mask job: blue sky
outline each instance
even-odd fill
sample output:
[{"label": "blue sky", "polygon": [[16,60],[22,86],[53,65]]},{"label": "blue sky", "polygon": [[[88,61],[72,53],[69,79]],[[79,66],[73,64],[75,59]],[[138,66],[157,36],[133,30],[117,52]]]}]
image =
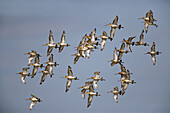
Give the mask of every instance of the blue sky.
[{"label": "blue sky", "polygon": [[[169,98],[170,93],[169,88],[169,68],[170,62],[169,57],[170,53],[169,49],[170,37],[169,39],[170,25],[170,17],[169,13],[170,2],[167,0],[145,0],[141,1],[133,0],[129,1],[123,0],[118,1],[108,0],[93,1],[87,0],[49,0],[51,1],[39,0],[36,1],[32,0],[0,0],[0,50],[1,56],[0,63],[0,88],[1,92],[0,101],[0,111],[4,113],[25,113],[29,112],[29,101],[25,101],[26,98],[29,98],[31,93],[36,95],[41,98],[44,102],[36,104],[31,112],[34,113],[57,112],[61,113],[72,112],[135,112],[169,112],[170,99]],[[119,104],[115,103],[112,94],[106,93],[111,90],[116,86],[120,87],[119,76],[114,76],[114,74],[120,71],[120,66],[118,65],[111,67],[107,61],[113,58],[113,52],[115,47],[120,48],[121,42],[124,37],[126,39],[131,36],[136,36],[135,42],[139,40],[139,36],[144,26],[142,20],[138,20],[139,17],[143,17],[150,9],[153,11],[155,19],[157,19],[158,29],[151,25],[147,34],[144,34],[144,40],[151,45],[155,41],[156,45],[156,49],[163,53],[157,57],[157,62],[155,66],[152,65],[151,57],[148,55],[143,55],[148,51],[150,51],[150,47],[132,47],[133,52],[123,56],[124,66],[133,73],[131,78],[135,80],[137,84],[129,86],[124,96],[119,96]],[[22,68],[27,66],[27,57],[24,53],[35,50],[42,55],[40,62],[43,63],[49,59],[46,55],[47,47],[41,46],[48,42],[48,37],[50,28],[53,31],[55,43],[59,42],[63,30],[66,30],[66,40],[71,46],[63,49],[62,53],[58,53],[58,50],[53,50],[54,58],[60,65],[54,68],[55,75],[51,78],[48,76],[45,82],[40,86],[39,84],[42,74],[38,73],[34,79],[26,78],[27,84],[25,85],[20,81],[20,76],[15,73],[22,71]],[[70,55],[77,53],[74,50],[83,36],[87,33],[88,34],[95,28],[97,29],[96,36],[101,35],[104,30],[109,34],[110,30],[110,27],[104,25],[112,21],[117,14],[120,17],[118,23],[125,27],[124,29],[116,30],[115,36],[112,42],[107,40],[105,48],[102,52],[99,49],[92,52],[89,59],[81,59],[75,64],[73,64],[74,57]],[[92,104],[88,109],[86,108],[88,95],[85,100],[82,99],[80,90],[77,88],[83,85],[87,78],[94,75],[94,71],[100,71],[102,76],[106,79],[106,81],[98,83],[98,88],[94,91],[98,91],[101,95],[101,97],[94,97]],[[67,68],[68,64],[72,67],[73,73],[81,80],[73,82],[69,91],[65,94],[65,88],[66,80],[59,77],[67,75]],[[28,72],[32,72],[32,68]]]}]

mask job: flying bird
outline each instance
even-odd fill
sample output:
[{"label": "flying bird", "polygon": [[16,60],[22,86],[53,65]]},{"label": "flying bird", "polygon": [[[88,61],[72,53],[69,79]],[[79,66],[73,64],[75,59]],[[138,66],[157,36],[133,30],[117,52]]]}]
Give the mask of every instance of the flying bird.
[{"label": "flying bird", "polygon": [[140,45],[149,46],[149,44],[143,42],[144,34],[144,30],[141,31],[143,32],[141,32],[139,41],[135,43],[137,44],[134,45],[139,46]]},{"label": "flying bird", "polygon": [[93,81],[87,81],[86,83],[85,81],[85,86],[79,87],[82,88],[81,93],[84,100],[85,98],[85,93],[87,89],[88,91],[91,86],[92,84],[93,86]]},{"label": "flying bird", "polygon": [[68,76],[61,77],[63,78],[67,78],[66,88],[65,92],[67,92],[69,89],[71,85],[73,79],[74,80],[80,80],[76,77],[73,77],[73,73],[70,66],[68,66],[68,70],[67,73],[68,71]]},{"label": "flying bird", "polygon": [[67,47],[70,46],[69,44],[65,43],[65,39],[66,35],[65,37],[65,32],[64,30],[61,37],[61,41],[58,43],[56,44],[60,46],[59,47],[57,46],[59,49],[59,54],[64,48],[65,45]]},{"label": "flying bird", "polygon": [[31,68],[27,67],[22,69],[24,70],[23,71],[18,73],[16,73],[22,75],[20,78],[23,83],[26,84],[25,77],[27,76],[31,76],[29,75],[31,74],[26,71]]},{"label": "flying bird", "polygon": [[118,16],[116,16],[115,19],[114,19],[112,24],[110,23],[105,26],[109,26],[107,25],[111,26],[110,37],[111,42],[112,41],[114,37],[116,29],[117,27],[118,29],[125,28],[120,25],[122,24],[118,25],[117,24],[118,20]]},{"label": "flying bird", "polygon": [[104,48],[107,40],[109,37],[108,37],[106,32],[104,31],[103,30],[103,35],[98,36],[101,38],[102,38],[101,45],[101,50],[102,52]]},{"label": "flying bird", "polygon": [[100,77],[100,72],[98,71],[99,72],[94,72],[95,76],[94,77],[90,77],[89,79],[93,79],[93,83],[96,89],[98,86],[97,84],[100,79],[100,81],[104,81],[106,80],[102,77]]},{"label": "flying bird", "polygon": [[155,51],[155,42],[153,42],[153,44],[151,48],[151,51],[146,53],[146,54],[150,54],[153,62],[153,65],[157,64],[156,63],[156,55],[158,55],[162,53],[158,51]]},{"label": "flying bird", "polygon": [[[121,57],[117,55],[117,48],[115,46],[115,49],[113,53],[113,60],[110,60],[106,62],[111,62],[111,66],[115,66],[114,65],[119,63],[120,65],[122,62],[122,60],[120,59],[118,59],[118,57],[121,58]],[[121,54],[121,56],[122,56],[122,55]]]},{"label": "flying bird", "polygon": [[131,53],[132,51],[131,46],[132,44],[132,46],[136,43],[131,41],[137,36],[133,36],[135,37],[129,37],[128,40],[123,39],[123,42],[127,43],[126,44],[127,49],[128,48]]},{"label": "flying bird", "polygon": [[33,106],[38,102],[42,102],[42,100],[36,96],[32,94],[31,95],[32,97],[25,100],[31,100],[32,102],[31,101],[29,109],[32,110]]},{"label": "flying bird", "polygon": [[45,70],[39,72],[43,73],[43,77],[42,75],[40,83],[41,86],[42,82],[44,82],[46,78],[49,73],[49,67],[48,64],[45,68]]},{"label": "flying bird", "polygon": [[30,55],[28,59],[28,65],[29,67],[31,63],[37,54],[37,52],[33,50],[30,52],[24,54],[29,54]]},{"label": "flying bird", "polygon": [[58,62],[53,62],[53,54],[51,54],[51,56],[49,58],[49,62],[46,62],[46,64],[47,64],[49,69],[48,70],[51,78],[54,74],[53,73],[53,66],[57,67],[55,66],[60,65],[56,63]]},{"label": "flying bird", "polygon": [[116,103],[118,103],[118,94],[121,95],[121,91],[118,90],[118,86],[114,87],[114,90],[112,91],[107,92],[109,93],[113,93],[114,94],[113,98],[115,99]]},{"label": "flying bird", "polygon": [[48,56],[49,56],[53,49],[53,48],[57,48],[57,44],[54,43],[53,33],[50,29],[49,36],[49,43],[48,44],[44,44],[44,46],[48,46],[47,55]]},{"label": "flying bird", "polygon": [[94,92],[94,89],[92,84],[89,89],[89,90],[90,91],[85,93],[89,95],[88,99],[87,108],[90,106],[93,99],[93,96],[99,96],[101,95],[97,92]]},{"label": "flying bird", "polygon": [[39,59],[40,55],[38,53],[35,58],[35,63],[33,63],[29,64],[34,66],[32,73],[31,78],[35,78],[34,77],[36,74],[38,70],[38,67],[42,68],[43,66],[44,65],[39,63]]}]

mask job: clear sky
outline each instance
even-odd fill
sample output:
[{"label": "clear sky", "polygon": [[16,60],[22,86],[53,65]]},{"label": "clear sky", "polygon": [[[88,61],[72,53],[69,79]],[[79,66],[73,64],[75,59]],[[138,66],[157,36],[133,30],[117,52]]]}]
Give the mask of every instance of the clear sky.
[{"label": "clear sky", "polygon": [[[54,113],[89,112],[131,112],[129,113],[148,112],[150,113],[155,112],[170,112],[169,83],[170,78],[169,69],[170,62],[169,57],[170,53],[169,49],[170,37],[169,38],[170,30],[170,1],[166,0],[136,0],[132,1],[122,0],[117,1],[115,0],[35,0],[0,0],[0,54],[0,88],[1,92],[0,101],[0,112],[5,113],[30,113],[29,108],[30,101],[26,101],[25,99],[31,97],[30,94],[34,94],[41,98],[44,102],[36,104],[31,112],[34,113]],[[149,30],[147,34],[144,34],[144,40],[151,45],[148,47],[132,47],[132,53],[129,53],[123,56],[124,66],[134,74],[130,77],[135,80],[137,84],[129,86],[124,96],[119,96],[119,104],[115,103],[112,94],[106,93],[111,90],[116,86],[120,87],[119,76],[113,75],[121,70],[119,64],[112,67],[106,62],[113,58],[113,51],[115,47],[120,48],[121,42],[124,37],[126,39],[131,36],[136,36],[135,42],[139,40],[139,36],[144,26],[138,18],[144,16],[151,9],[159,27],[149,26]],[[27,60],[28,56],[23,54],[32,50],[36,50],[42,56],[40,60],[41,64],[49,60],[46,54],[48,48],[41,45],[48,43],[48,37],[50,28],[53,31],[55,43],[59,42],[63,30],[66,30],[66,40],[71,46],[63,49],[62,53],[58,53],[58,50],[53,50],[54,58],[60,65],[54,68],[54,74],[53,78],[48,77],[41,86],[39,84],[42,74],[38,73],[32,80],[29,76],[26,79],[27,84],[25,85],[20,81],[20,76],[15,73],[22,71],[22,68],[27,66]],[[97,29],[96,36],[101,35],[104,29],[109,35],[110,27],[105,26],[107,23],[112,22],[116,15],[120,16],[118,23],[125,27],[124,28],[116,31],[113,41],[107,41],[104,49],[102,52],[98,49],[91,53],[90,59],[86,59],[80,58],[76,64],[73,64],[74,57],[70,55],[76,53],[75,48],[86,33],[88,34],[95,28]],[[93,98],[92,105],[87,109],[87,95],[85,100],[82,99],[79,87],[83,85],[87,78],[94,75],[94,71],[101,71],[100,75],[106,79],[106,81],[99,81],[98,87],[95,91],[99,92],[102,96]],[[68,64],[72,67],[73,73],[81,80],[73,82],[68,93],[65,93],[66,80],[59,77],[67,75],[67,68]],[[154,40],[156,44],[156,49],[163,53],[157,57],[157,61],[155,66],[153,66],[150,55],[143,55],[149,50]],[[32,66],[29,72],[32,73]]]}]

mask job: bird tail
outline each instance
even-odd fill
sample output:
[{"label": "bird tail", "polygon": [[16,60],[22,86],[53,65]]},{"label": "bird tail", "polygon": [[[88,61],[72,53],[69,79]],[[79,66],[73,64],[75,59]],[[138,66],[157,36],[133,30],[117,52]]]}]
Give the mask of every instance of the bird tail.
[{"label": "bird tail", "polygon": [[118,28],[118,29],[125,28],[121,26],[121,23]]},{"label": "bird tail", "polygon": [[135,82],[135,84],[137,83],[133,80],[132,79],[132,84],[134,84]]}]

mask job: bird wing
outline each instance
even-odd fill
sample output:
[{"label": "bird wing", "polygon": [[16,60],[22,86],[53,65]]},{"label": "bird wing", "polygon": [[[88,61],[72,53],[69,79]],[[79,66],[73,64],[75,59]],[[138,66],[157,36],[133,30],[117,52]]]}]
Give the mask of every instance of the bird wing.
[{"label": "bird wing", "polygon": [[41,85],[43,81],[44,82],[47,76],[47,73],[43,73],[43,75],[41,79],[40,83]]},{"label": "bird wing", "polygon": [[27,76],[22,76],[20,77],[22,82],[25,84],[26,84],[25,77]]},{"label": "bird wing", "polygon": [[116,29],[115,28],[111,28],[110,35],[110,37],[112,40],[115,34]]},{"label": "bird wing", "polygon": [[89,107],[90,106],[93,99],[93,97],[94,96],[90,95],[89,94],[88,101],[87,107]]},{"label": "bird wing", "polygon": [[31,96],[36,98],[38,97],[32,94],[31,95]]},{"label": "bird wing", "polygon": [[94,72],[95,76],[95,78],[100,78],[100,74],[99,76],[100,72]]},{"label": "bird wing", "polygon": [[101,52],[104,48],[106,43],[106,39],[102,39],[101,44]]},{"label": "bird wing", "polygon": [[118,58],[116,46],[115,49],[113,53],[114,60],[116,60],[117,62]]},{"label": "bird wing", "polygon": [[29,69],[29,67],[25,68],[23,68],[23,73],[27,73],[27,69]]},{"label": "bird wing", "polygon": [[85,99],[85,95],[86,89],[82,89],[81,92],[83,99]]},{"label": "bird wing", "polygon": [[34,58],[35,57],[31,56],[28,58],[28,65],[31,63]]},{"label": "bird wing", "polygon": [[37,54],[35,58],[35,63],[38,63],[39,65],[39,58]]},{"label": "bird wing", "polygon": [[61,43],[65,43],[65,31],[63,31],[61,38]]},{"label": "bird wing", "polygon": [[144,31],[143,29],[140,35],[140,43],[143,43],[144,33],[143,35]]},{"label": "bird wing", "polygon": [[126,70],[125,66],[122,65],[124,64],[120,64],[121,68],[122,73],[123,72],[126,72]]},{"label": "bird wing", "polygon": [[149,25],[149,24],[145,22],[144,24],[145,32],[147,33]]},{"label": "bird wing", "polygon": [[53,73],[53,66],[48,66],[48,70],[49,70],[50,77],[52,77]]},{"label": "bird wing", "polygon": [[114,94],[113,97],[115,100],[117,104],[118,102],[118,94]]},{"label": "bird wing", "polygon": [[97,88],[98,85],[97,84],[98,81],[97,80],[93,80],[94,87]]},{"label": "bird wing", "polygon": [[122,43],[121,46],[120,50],[124,50],[125,46],[125,43]]},{"label": "bird wing", "polygon": [[89,90],[90,92],[94,92],[94,90],[93,85],[90,85]]},{"label": "bird wing", "polygon": [[50,55],[51,51],[52,53],[53,47],[48,47],[47,54],[47,56]]},{"label": "bird wing", "polygon": [[154,66],[156,63],[156,56],[155,55],[151,55],[153,63]]},{"label": "bird wing", "polygon": [[63,50],[64,46],[62,45],[60,45],[59,49],[59,53]]},{"label": "bird wing", "polygon": [[116,86],[115,88],[114,86],[114,91],[118,91],[118,86]]},{"label": "bird wing", "polygon": [[32,77],[34,77],[38,70],[38,67],[36,66],[34,66],[32,73]]},{"label": "bird wing", "polygon": [[119,60],[122,58],[123,54],[122,52],[119,52],[118,59]]},{"label": "bird wing", "polygon": [[49,38],[49,43],[52,44],[54,43],[53,33],[50,29]]},{"label": "bird wing", "polygon": [[128,48],[131,53],[132,51],[130,45],[131,44],[127,44],[127,48]]},{"label": "bird wing", "polygon": [[118,20],[118,16],[117,15],[113,21],[113,24],[117,25]]},{"label": "bird wing", "polygon": [[33,100],[30,104],[30,108],[28,109],[32,110],[33,106],[37,103],[34,101]]},{"label": "bird wing", "polygon": [[80,57],[81,56],[76,56],[74,59],[74,64],[76,64],[76,63]]},{"label": "bird wing", "polygon": [[51,56],[49,58],[49,62],[53,62],[53,54],[51,54]]},{"label": "bird wing", "polygon": [[129,37],[128,40],[128,42],[130,42],[136,37]]},{"label": "bird wing", "polygon": [[103,32],[103,36],[107,36],[107,34],[104,30]]},{"label": "bird wing", "polygon": [[71,79],[68,79],[66,85],[66,91],[65,91],[66,93],[69,89],[71,85],[72,81]]},{"label": "bird wing", "polygon": [[155,42],[153,42],[153,44],[151,48],[152,49],[150,50],[155,52]]},{"label": "bird wing", "polygon": [[73,76],[73,73],[70,66],[68,66],[68,76]]}]

